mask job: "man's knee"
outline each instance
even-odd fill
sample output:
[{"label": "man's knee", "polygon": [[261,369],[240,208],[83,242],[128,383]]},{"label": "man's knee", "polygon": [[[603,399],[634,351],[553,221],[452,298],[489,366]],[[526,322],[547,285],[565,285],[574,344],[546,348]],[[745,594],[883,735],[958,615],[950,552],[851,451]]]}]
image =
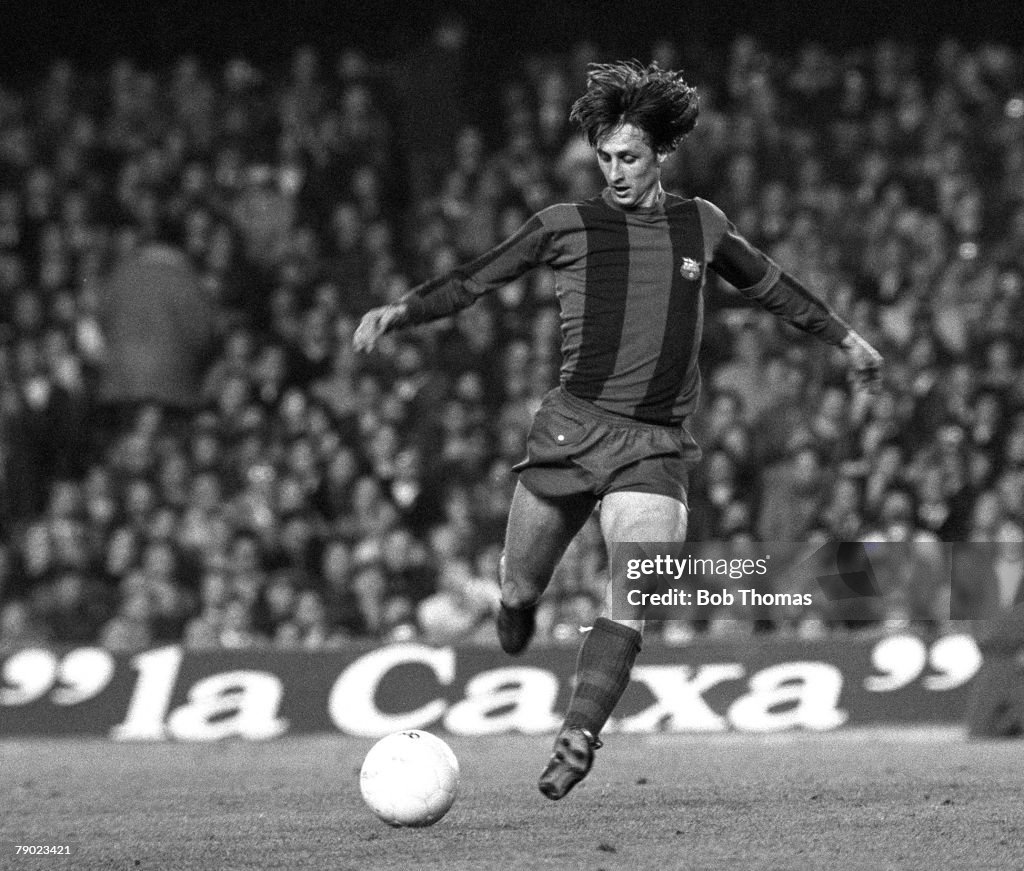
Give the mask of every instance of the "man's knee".
[{"label": "man's knee", "polygon": [[531,604],[539,599],[547,585],[549,578],[543,576],[535,571],[530,571],[523,561],[511,558],[507,552],[503,552],[499,561],[499,579],[503,600],[507,605],[516,606]]},{"label": "man's knee", "polygon": [[499,563],[499,579],[503,587],[508,586],[530,586],[532,582],[536,580],[535,573],[529,572],[523,561],[510,556],[507,551],[503,551]]}]

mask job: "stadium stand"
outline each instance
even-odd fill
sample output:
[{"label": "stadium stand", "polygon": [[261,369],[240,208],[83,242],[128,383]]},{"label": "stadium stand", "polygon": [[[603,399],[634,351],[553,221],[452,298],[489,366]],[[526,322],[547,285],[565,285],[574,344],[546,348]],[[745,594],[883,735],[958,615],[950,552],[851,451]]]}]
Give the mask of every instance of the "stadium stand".
[{"label": "stadium stand", "polygon": [[[599,177],[588,152],[565,124],[589,48],[579,44],[563,55],[531,55],[499,85],[498,123],[452,130],[450,152],[437,159],[443,131],[431,131],[431,161],[412,160],[418,137],[403,115],[397,68],[348,49],[338,62],[300,46],[286,70],[261,69],[239,58],[215,70],[189,56],[153,71],[119,60],[100,77],[59,60],[35,84],[0,88],[0,651],[41,643],[97,644],[127,652],[174,640],[194,648],[329,647],[360,638],[491,641],[489,610],[512,478],[533,409],[557,377],[558,328],[550,276],[541,272],[502,290],[453,321],[385,340],[382,353],[358,359],[349,340],[362,310],[484,250],[544,205],[596,193]],[[826,297],[889,361],[883,393],[869,410],[852,409],[834,357],[741,303],[725,286],[711,286],[704,348],[705,406],[695,424],[706,456],[691,485],[692,536],[704,540],[878,539],[888,541],[1019,540],[1024,536],[1024,382],[1019,351],[1024,323],[1024,62],[1020,51],[946,41],[932,57],[885,40],[855,51],[808,45],[784,54],[741,36],[720,52],[693,59],[665,40],[651,50],[666,65],[684,65],[703,93],[700,125],[665,170],[671,188],[718,202],[743,233]],[[172,221],[200,288],[216,311],[217,351],[205,366],[196,410],[169,409],[155,396],[116,416],[99,400],[104,361],[103,287],[118,261]],[[594,530],[586,527],[561,565],[539,619],[541,639],[574,644],[597,607],[607,561]],[[949,605],[912,575],[901,605],[861,632],[913,625],[941,633]],[[760,630],[809,636],[850,630],[824,615],[766,627],[712,617],[690,627],[666,627],[666,640]]]}]

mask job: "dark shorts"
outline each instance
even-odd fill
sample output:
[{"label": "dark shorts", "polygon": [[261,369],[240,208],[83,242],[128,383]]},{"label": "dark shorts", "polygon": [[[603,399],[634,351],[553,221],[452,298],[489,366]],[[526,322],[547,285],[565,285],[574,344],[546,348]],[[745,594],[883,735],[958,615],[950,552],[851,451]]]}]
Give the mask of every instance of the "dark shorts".
[{"label": "dark shorts", "polygon": [[599,498],[616,491],[632,491],[665,495],[686,503],[688,474],[701,458],[700,448],[684,427],[644,423],[614,415],[557,387],[545,396],[532,424],[527,443],[527,458],[514,467],[524,485],[537,496],[550,497],[589,494]]}]

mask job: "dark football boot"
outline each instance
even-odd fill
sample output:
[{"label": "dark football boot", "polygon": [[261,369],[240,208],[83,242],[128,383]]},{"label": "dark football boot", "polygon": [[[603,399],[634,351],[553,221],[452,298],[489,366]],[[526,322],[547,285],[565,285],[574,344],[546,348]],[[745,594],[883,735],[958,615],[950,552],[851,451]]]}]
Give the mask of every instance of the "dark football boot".
[{"label": "dark football boot", "polygon": [[569,793],[574,786],[586,777],[592,766],[594,758],[594,751],[602,746],[602,742],[585,728],[571,726],[563,728],[556,739],[553,753],[539,780],[539,790],[551,800],[559,800]]}]

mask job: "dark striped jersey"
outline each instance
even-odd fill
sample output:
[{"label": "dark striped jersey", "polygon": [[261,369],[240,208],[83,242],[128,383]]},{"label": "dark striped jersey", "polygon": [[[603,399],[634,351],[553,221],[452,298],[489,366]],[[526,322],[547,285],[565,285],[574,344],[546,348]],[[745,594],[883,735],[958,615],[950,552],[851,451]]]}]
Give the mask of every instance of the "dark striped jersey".
[{"label": "dark striped jersey", "polygon": [[704,315],[703,291],[708,267],[724,278],[743,294],[795,326],[836,345],[847,335],[848,327],[823,303],[744,239],[716,206],[702,199],[663,194],[652,208],[624,211],[611,203],[606,194],[582,202],[550,206],[530,218],[516,233],[462,268],[412,289],[403,299],[407,313],[393,328],[419,323],[452,314],[542,264],[554,269],[561,316],[562,343],[561,386],[571,394],[624,417],[661,424],[681,424],[695,409],[700,389],[698,358]]}]

